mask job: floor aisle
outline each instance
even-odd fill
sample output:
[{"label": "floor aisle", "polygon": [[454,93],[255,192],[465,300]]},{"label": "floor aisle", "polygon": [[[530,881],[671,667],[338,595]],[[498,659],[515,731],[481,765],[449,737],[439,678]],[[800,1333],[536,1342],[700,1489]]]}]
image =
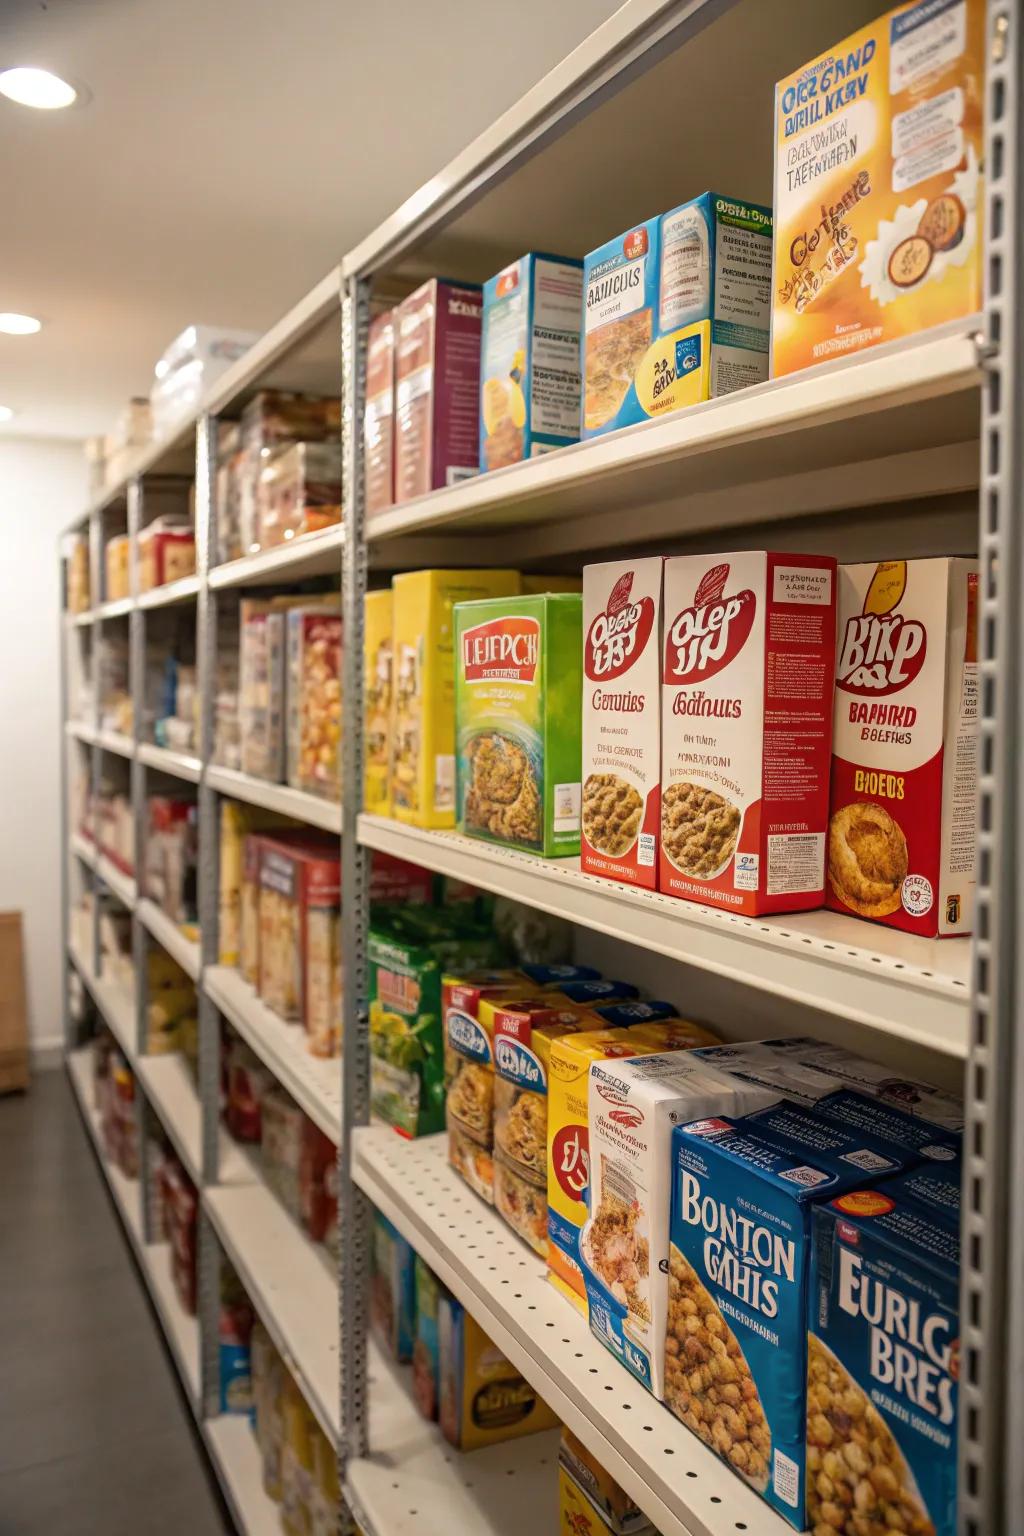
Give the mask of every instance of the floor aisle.
[{"label": "floor aisle", "polygon": [[141,1281],[62,1071],[38,1075],[29,1094],[0,1098],[0,1536],[217,1536],[231,1530]]}]

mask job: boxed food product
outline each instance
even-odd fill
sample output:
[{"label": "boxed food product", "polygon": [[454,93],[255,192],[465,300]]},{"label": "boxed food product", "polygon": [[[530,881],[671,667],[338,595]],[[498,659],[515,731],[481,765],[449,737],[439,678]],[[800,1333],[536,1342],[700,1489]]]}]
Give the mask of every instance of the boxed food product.
[{"label": "boxed food product", "polygon": [[317,839],[310,833],[307,840],[290,842],[265,836],[260,847],[259,992],[263,1001],[283,1019],[303,1021],[314,1054],[332,1055],[340,1019],[340,987],[338,933],[340,909],[340,857],[333,839]]},{"label": "boxed food product", "polygon": [[83,537],[76,537],[71,544],[67,557],[66,572],[66,605],[69,613],[78,614],[87,611],[90,606],[89,548],[87,539]]},{"label": "boxed food product", "polygon": [[[285,826],[285,818],[276,813],[245,805],[226,798],[220,801],[218,944],[219,964],[247,970],[242,961],[243,931],[248,921],[251,935],[255,930],[258,908],[258,859],[248,868],[246,848],[247,837],[257,830],[273,830]],[[256,984],[257,943],[250,946],[252,974],[245,978]]]},{"label": "boxed food product", "polygon": [[367,813],[388,816],[391,810],[390,789],[390,763],[393,650],[393,593],[389,588],[366,593],[364,604],[364,808]]},{"label": "boxed food product", "polygon": [[548,1220],[547,1201],[548,1171],[548,1087],[552,1042],[566,1034],[580,1034],[594,1023],[584,1010],[561,1005],[561,1000],[540,995],[514,1000],[481,1000],[480,1015],[491,1023],[494,1040],[494,1139],[493,1200],[501,1216],[543,1258],[547,1253]]},{"label": "boxed food product", "polygon": [[242,543],[242,481],[247,458],[243,445],[240,425],[236,422],[219,421],[217,427],[217,458],[214,489],[214,502],[216,513],[217,563],[224,563],[241,557],[246,551]]},{"label": "boxed food product", "polygon": [[861,1057],[843,1047],[804,1038],[770,1041],[771,1049],[790,1056],[807,1065],[834,1077],[856,1091],[898,1106],[932,1125],[953,1132],[962,1132],[964,1124],[964,1106],[961,1098],[925,1082],[895,1073],[885,1066]]},{"label": "boxed food product", "polygon": [[412,1360],[415,1334],[415,1255],[410,1245],[387,1218],[375,1211],[371,1254],[370,1317],[371,1328],[378,1340],[397,1361],[404,1363]]},{"label": "boxed food product", "polygon": [[777,375],[974,313],[982,304],[982,253],[985,6],[983,0],[917,1],[883,15],[777,84],[775,94],[775,255],[772,336],[773,373]]},{"label": "boxed food product", "polygon": [[805,1401],[812,1202],[832,1199],[903,1165],[897,1148],[881,1157],[852,1137],[847,1142],[795,1127],[799,1139],[778,1133],[754,1118],[714,1116],[674,1128],[672,1146],[672,1205],[664,1396],[670,1409],[799,1531],[806,1525]]},{"label": "boxed food product", "polygon": [[195,574],[195,534],[189,518],[168,514],[158,518],[139,531],[138,539],[138,582],[140,591],[145,592],[173,581]]},{"label": "boxed food product", "polygon": [[304,1113],[284,1089],[275,1086],[264,1092],[261,1102],[261,1156],[264,1180],[297,1222],[301,1215],[300,1190]]},{"label": "boxed food product", "polygon": [[771,209],[707,192],[659,218],[652,219],[588,254],[584,261],[583,437],[590,437],[732,391],[767,378],[771,290]]},{"label": "boxed food product", "polygon": [[302,1223],[314,1241],[321,1242],[333,1253],[337,1252],[338,1236],[337,1146],[308,1117],[303,1116],[299,1170],[299,1206]]},{"label": "boxed food product", "polygon": [[407,861],[379,851],[372,853],[370,868],[370,898],[371,908],[379,903],[405,906],[431,903],[434,877],[430,871]]},{"label": "boxed food product", "polygon": [[661,776],[661,709],[660,688],[663,557],[585,566],[583,592],[583,631],[582,816],[581,865],[585,871],[650,889],[656,888]]},{"label": "boxed food product", "polygon": [[454,1297],[444,1294],[439,1298],[439,1324],[441,1385],[439,1418],[441,1430],[452,1445],[466,1451],[558,1426],[558,1419],[485,1334],[482,1328]]},{"label": "boxed food product", "polygon": [[472,1189],[489,1204],[493,1202],[494,1047],[493,1022],[480,1016],[479,999],[471,1011],[448,1000],[466,989],[450,986],[450,978],[444,977],[442,989],[442,1010],[445,1046],[445,1074],[446,1086],[445,1115],[448,1140],[448,1161]]},{"label": "boxed food product", "polygon": [[560,1536],[624,1536],[649,1536],[654,1531],[647,1517],[583,1444],[563,1424],[559,1450]]},{"label": "boxed food product", "polygon": [[220,1277],[220,1302],[218,1333],[220,1413],[251,1414],[253,1407],[251,1345],[254,1317],[252,1305],[238,1277],[226,1259],[222,1258]]},{"label": "boxed food product", "polygon": [[810,1293],[807,1386],[807,1522],[850,1536],[863,1529],[916,1531],[953,1536],[957,1529],[957,1432],[959,1360],[959,1234],[956,1224],[937,1217],[898,1190],[896,1179],[879,1188],[851,1191],[815,1209]]},{"label": "boxed food product", "polygon": [[905,1200],[926,1210],[932,1219],[950,1224],[958,1233],[960,1229],[963,1174],[963,1163],[958,1159],[946,1161],[927,1161],[892,1178],[880,1182],[877,1188],[900,1202]]},{"label": "boxed food product", "polygon": [[259,338],[258,332],[207,325],[189,325],[169,345],[155,366],[150,398],[153,436],[162,438],[185,416],[197,410],[202,396]]},{"label": "boxed food product", "polygon": [[591,1064],[588,1095],[590,1162],[589,1217],[580,1234],[579,1251],[592,1331],[657,1398],[664,1393],[664,1352],[671,1197],[671,1138],[674,1125],[701,1115],[743,1115],[773,1103],[777,1095],[724,1072],[687,1052],[677,1050],[630,1061]]},{"label": "boxed food product", "polygon": [[299,443],[316,443],[339,440],[341,420],[340,399],[268,390],[258,392],[244,409],[241,420],[241,435],[244,458],[240,472],[240,497],[239,514],[243,553],[258,550],[261,512],[260,470],[269,457],[279,447]]},{"label": "boxed food product", "polygon": [[145,892],[176,925],[195,921],[197,914],[197,807],[194,801],[154,795],[147,800],[148,823],[146,832],[144,882]]},{"label": "boxed food product", "polygon": [[342,451],[340,442],[296,442],[273,449],[262,461],[258,489],[258,541],[261,548],[273,547],[307,533],[320,531],[342,520]]},{"label": "boxed food product", "polygon": [[395,469],[395,501],[399,504],[437,488],[450,486],[477,473],[479,457],[478,436],[482,292],[478,286],[431,279],[395,308]]},{"label": "boxed food product", "polygon": [[413,1398],[422,1415],[430,1421],[438,1418],[440,1389],[440,1349],[439,1316],[442,1295],[447,1297],[448,1292],[418,1253],[415,1259],[416,1323],[412,1367]]},{"label": "boxed food product", "polygon": [[580,403],[579,346],[582,298],[582,261],[532,253],[506,267],[483,286],[479,466],[485,471],[516,463],[578,440]]},{"label": "boxed food product", "polygon": [[257,1145],[261,1139],[261,1107],[263,1098],[274,1082],[273,1076],[243,1041],[231,1036],[230,1052],[221,1052],[226,1065],[225,1123],[234,1140]]},{"label": "boxed food product", "polygon": [[365,509],[368,519],[394,504],[394,454],[395,312],[389,311],[373,318],[369,326],[363,430],[365,468]]},{"label": "boxed food product", "polygon": [[281,1526],[286,1536],[308,1536],[311,1530],[310,1504],[313,1484],[313,1476],[315,1421],[298,1385],[290,1375],[286,1375],[282,1391],[283,1435],[281,1457]]},{"label": "boxed food product", "polygon": [[455,824],[455,623],[452,610],[456,604],[488,597],[511,595],[519,590],[519,574],[510,570],[427,570],[396,575],[393,582],[392,704],[390,738],[391,813],[397,820],[429,828],[452,828]]},{"label": "boxed food product", "polygon": [[315,606],[291,608],[287,615],[287,782],[294,787],[335,800],[340,799],[340,746],[342,711],[342,621],[340,612],[327,609],[322,603]]},{"label": "boxed food product", "polygon": [[241,767],[243,772],[276,782],[281,780],[284,766],[284,679],[286,644],[285,612],[272,600],[243,599],[240,612],[239,676],[239,724]]},{"label": "boxed food product", "polygon": [[800,910],[823,904],[836,614],[836,562],[827,556],[752,552],[715,556],[680,556],[666,561],[662,727],[662,792],[659,891],[750,915]]},{"label": "boxed food product", "polygon": [[285,1371],[285,1367],[262,1322],[256,1318],[251,1337],[254,1429],[262,1460],[263,1486],[269,1497],[276,1501],[281,1500],[280,1463],[283,1432],[280,1408],[280,1399]]},{"label": "boxed food product", "polygon": [[977,730],[980,680],[977,656],[978,562],[965,559],[926,559],[840,567],[839,576],[839,624],[826,905],[927,937],[971,933],[975,887],[975,831],[977,792]]},{"label": "boxed food product", "polygon": [[258,988],[259,981],[260,925],[260,868],[262,853],[261,839],[257,834],[246,834],[244,842],[242,879],[240,899],[239,968],[244,979],[251,985]]},{"label": "boxed food product", "polygon": [[110,538],[105,547],[105,601],[112,601],[127,598],[131,595],[130,556],[130,540],[127,534]]},{"label": "boxed food product", "polygon": [[580,790],[581,596],[569,593],[495,599],[459,604],[454,611],[457,646],[455,685],[458,827],[462,832],[554,857],[580,852]]}]

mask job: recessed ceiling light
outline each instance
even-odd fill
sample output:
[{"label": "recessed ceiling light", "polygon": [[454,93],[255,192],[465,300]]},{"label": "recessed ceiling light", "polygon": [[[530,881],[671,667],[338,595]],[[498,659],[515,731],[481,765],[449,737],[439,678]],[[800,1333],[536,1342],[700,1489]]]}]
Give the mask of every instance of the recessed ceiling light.
[{"label": "recessed ceiling light", "polygon": [[34,334],[40,331],[42,322],[37,318],[26,315],[8,312],[0,312],[0,333],[17,336]]},{"label": "recessed ceiling light", "polygon": [[49,71],[33,67],[14,67],[0,71],[0,94],[21,105],[44,110],[60,109],[70,107],[80,94],[74,86]]},{"label": "recessed ceiling light", "polygon": [[13,417],[15,413],[13,409],[7,406],[0,405],[0,423],[10,421]]}]

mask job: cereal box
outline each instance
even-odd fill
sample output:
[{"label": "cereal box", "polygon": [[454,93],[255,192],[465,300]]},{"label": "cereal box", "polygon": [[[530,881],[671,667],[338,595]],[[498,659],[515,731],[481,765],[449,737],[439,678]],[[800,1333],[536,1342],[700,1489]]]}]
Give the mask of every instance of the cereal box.
[{"label": "cereal box", "polygon": [[558,1426],[558,1419],[484,1332],[482,1328],[455,1298],[444,1292],[439,1300],[439,1332],[441,1373],[440,1428],[453,1446],[466,1451]]},{"label": "cereal box", "polygon": [[976,312],[982,304],[982,178],[985,0],[920,0],[887,13],[776,85],[775,224],[772,330],[773,374],[778,375]]},{"label": "cereal box", "polygon": [[367,593],[364,600],[364,808],[369,814],[390,815],[390,726],[392,699],[393,596],[389,588]]},{"label": "cereal box", "polygon": [[510,570],[431,570],[397,574],[393,582],[392,700],[391,717],[391,813],[397,820],[428,828],[452,828],[455,824],[455,639],[453,605],[482,598],[511,595],[519,590],[519,574]]},{"label": "cereal box", "polygon": [[[493,1024],[490,1018],[480,1016],[480,997],[473,1011],[443,1002],[445,1040],[446,1118],[449,1163],[475,1192],[489,1204],[493,1203],[494,1058]],[[445,978],[441,996],[451,997],[462,989]]]},{"label": "cereal box", "polygon": [[935,1215],[900,1189],[901,1179],[844,1194],[815,1210],[807,1384],[807,1521],[816,1529],[824,1527],[843,1536],[856,1536],[862,1528],[953,1535],[957,1529],[957,1435],[959,1355],[959,1236],[956,1224]]},{"label": "cereal box", "polygon": [[284,677],[286,645],[284,612],[272,601],[245,599],[241,602],[239,666],[239,728],[242,772],[277,782],[282,778],[284,765]]},{"label": "cereal box", "polygon": [[610,1063],[592,1062],[589,1078],[589,1132],[591,1163],[590,1216],[580,1235],[580,1258],[589,1307],[590,1329],[654,1396],[663,1397],[671,1193],[671,1139],[673,1126],[701,1115],[741,1115],[773,1102],[772,1092],[734,1078],[685,1051]]},{"label": "cereal box", "polygon": [[478,434],[481,323],[481,288],[431,279],[402,302],[394,312],[395,336],[395,502],[402,503],[436,488],[450,486],[477,473],[479,457]]},{"label": "cereal box", "polygon": [[852,1137],[848,1150],[810,1133],[795,1141],[758,1125],[757,1119],[714,1116],[674,1128],[672,1143],[672,1202],[664,1398],[670,1409],[798,1530],[804,1529],[808,1480],[805,1463],[805,1401],[812,1202],[830,1199],[860,1187],[868,1178],[901,1168],[899,1153],[878,1160],[871,1151],[867,1179]]},{"label": "cereal box", "polygon": [[531,253],[505,268],[483,286],[480,424],[480,469],[490,470],[519,462],[576,440],[579,434],[580,398],[579,350],[582,298],[582,262],[573,259]]},{"label": "cereal box", "polygon": [[559,1452],[560,1504],[561,1513],[560,1536],[649,1536],[654,1531],[647,1517],[583,1444],[563,1424]]},{"label": "cereal box", "polygon": [[895,1198],[898,1203],[906,1200],[925,1209],[931,1218],[952,1225],[955,1230],[960,1230],[963,1171],[962,1161],[957,1159],[941,1162],[927,1161],[891,1179],[884,1180],[876,1187]]},{"label": "cereal box", "polygon": [[302,1020],[310,1036],[310,1045],[316,1054],[333,1055],[340,1023],[340,860],[335,841],[309,834],[303,838],[289,839],[265,837],[259,839],[259,993],[265,1004],[285,1020]]},{"label": "cereal box", "polygon": [[707,192],[657,219],[650,220],[589,254],[584,262],[583,437],[588,437],[670,412],[767,378],[771,280],[771,209]]},{"label": "cereal box", "polygon": [[587,1029],[591,1022],[585,1011],[559,1006],[541,993],[532,999],[482,1001],[481,1014],[492,1021],[496,1080],[494,1086],[494,1204],[509,1225],[543,1257],[547,1254],[547,1097],[551,1041]]},{"label": "cereal box", "polygon": [[334,800],[340,800],[340,775],[342,624],[341,614],[321,606],[294,608],[287,613],[287,782],[293,787]]},{"label": "cereal box", "polygon": [[975,886],[975,840],[979,674],[977,659],[978,563],[967,559],[926,559],[840,567],[834,739],[826,901],[829,907],[927,937],[969,934],[972,926]]},{"label": "cereal box", "polygon": [[663,892],[750,915],[800,910],[823,904],[836,614],[836,561],[826,556],[759,553],[683,556],[666,561],[662,729],[661,841],[658,888]]},{"label": "cereal box", "polygon": [[961,1098],[925,1082],[895,1073],[885,1066],[860,1057],[844,1048],[811,1039],[799,1039],[770,1041],[773,1050],[788,1054],[801,1062],[828,1074],[855,1091],[897,1106],[934,1126],[953,1132],[961,1132],[964,1124],[964,1106]]},{"label": "cereal box", "polygon": [[394,503],[394,311],[389,311],[373,318],[369,325],[363,431],[365,466],[365,508],[368,519]]},{"label": "cereal box", "polygon": [[412,1358],[415,1326],[415,1256],[410,1244],[380,1211],[374,1213],[371,1255],[370,1322],[373,1333],[389,1353],[399,1362],[407,1362]]},{"label": "cereal box", "polygon": [[579,1252],[579,1236],[587,1217],[587,1205],[591,1174],[588,1097],[591,1062],[621,1061],[630,1057],[660,1054],[675,1047],[651,1036],[659,1026],[608,1027],[562,1036],[552,1042],[548,1066],[547,1181],[548,1193],[548,1270],[553,1284],[586,1315],[587,1302]]},{"label": "cereal box", "polygon": [[547,594],[462,604],[455,609],[457,641],[455,688],[457,742],[458,826],[465,833],[551,857],[579,853],[580,792],[581,597],[576,594]]},{"label": "cereal box", "polygon": [[583,870],[653,890],[657,882],[657,848],[660,819],[661,717],[660,684],[663,557],[584,567],[583,616],[583,774],[581,860]]}]

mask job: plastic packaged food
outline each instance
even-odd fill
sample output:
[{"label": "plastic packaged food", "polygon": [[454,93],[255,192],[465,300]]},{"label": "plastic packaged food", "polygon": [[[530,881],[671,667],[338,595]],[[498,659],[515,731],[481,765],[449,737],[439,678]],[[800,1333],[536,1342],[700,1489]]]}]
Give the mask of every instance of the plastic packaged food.
[{"label": "plastic packaged food", "polygon": [[332,612],[321,606],[291,609],[287,616],[287,781],[292,786],[334,800],[340,800],[340,775],[342,624],[340,612]]},{"label": "plastic packaged food", "polygon": [[390,758],[393,663],[393,597],[391,588],[366,593],[364,605],[364,807],[368,814],[390,815]]},{"label": "plastic packaged food", "polygon": [[297,442],[272,450],[263,461],[260,469],[258,542],[262,548],[272,547],[308,533],[319,531],[339,522],[342,516],[342,452],[340,442]]},{"label": "plastic packaged food", "polygon": [[139,590],[144,592],[195,573],[195,534],[190,522],[179,517],[169,515],[158,518],[140,531],[138,537],[138,568]]},{"label": "plastic packaged food", "polygon": [[153,436],[164,437],[181,418],[196,410],[204,393],[260,338],[258,332],[203,325],[190,325],[171,342],[155,366],[155,379],[150,392]]},{"label": "plastic packaged food", "polygon": [[477,473],[479,460],[478,431],[482,297],[479,286],[458,284],[430,279],[395,309],[395,501],[400,504],[433,489],[452,485]]},{"label": "plastic packaged food", "polygon": [[367,518],[394,504],[394,342],[395,334],[394,311],[388,311],[371,319],[369,328],[364,416],[365,500]]}]

